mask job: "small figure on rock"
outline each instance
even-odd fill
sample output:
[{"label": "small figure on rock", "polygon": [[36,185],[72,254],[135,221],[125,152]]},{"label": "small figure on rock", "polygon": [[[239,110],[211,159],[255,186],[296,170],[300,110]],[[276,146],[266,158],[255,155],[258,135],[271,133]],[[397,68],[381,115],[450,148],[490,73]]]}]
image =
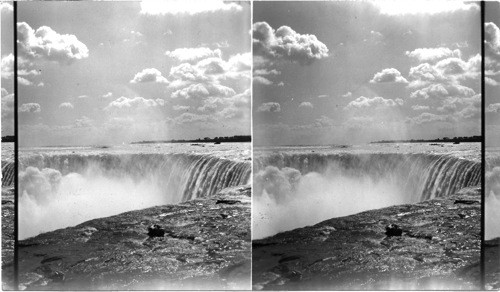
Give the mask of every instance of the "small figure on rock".
[{"label": "small figure on rock", "polygon": [[151,237],[163,237],[165,233],[165,230],[159,225],[157,224],[151,225],[153,226],[148,227],[148,236]]},{"label": "small figure on rock", "polygon": [[391,225],[386,226],[386,230],[385,234],[389,237],[394,236],[401,236],[403,231],[398,225],[394,224],[389,224]]}]

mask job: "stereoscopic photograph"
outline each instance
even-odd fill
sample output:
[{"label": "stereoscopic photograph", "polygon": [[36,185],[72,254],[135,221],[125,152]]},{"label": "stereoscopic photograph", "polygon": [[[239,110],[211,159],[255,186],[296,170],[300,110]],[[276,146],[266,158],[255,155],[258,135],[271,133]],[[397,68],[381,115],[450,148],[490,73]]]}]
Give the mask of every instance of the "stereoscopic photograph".
[{"label": "stereoscopic photograph", "polygon": [[407,2],[385,1],[363,2],[259,2],[253,3],[253,136],[254,140],[253,173],[253,290],[472,290],[481,288],[480,259],[481,231],[481,17],[479,4],[471,2]]},{"label": "stereoscopic photograph", "polygon": [[250,289],[251,227],[251,122],[250,95],[251,73],[251,2],[194,1],[90,2],[34,2],[17,2],[19,169],[19,222],[18,265],[19,289],[40,290],[81,290]]},{"label": "stereoscopic photograph", "polygon": [[500,2],[442,0],[304,1],[145,0],[141,1],[1,1],[1,44],[2,290],[271,290],[290,291],[313,290],[499,290],[500,282]]}]

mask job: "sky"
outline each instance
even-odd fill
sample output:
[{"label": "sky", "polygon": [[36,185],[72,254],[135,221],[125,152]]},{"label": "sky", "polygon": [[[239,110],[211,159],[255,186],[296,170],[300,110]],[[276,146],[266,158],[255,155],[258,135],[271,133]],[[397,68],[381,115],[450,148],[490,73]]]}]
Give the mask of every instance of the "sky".
[{"label": "sky", "polygon": [[0,2],[1,18],[1,76],[1,125],[2,136],[10,135],[14,135],[14,108],[13,85],[12,75],[13,73],[13,67],[11,66],[13,59],[12,55],[14,42],[13,41],[13,9],[12,2]]},{"label": "sky", "polygon": [[485,5],[485,102],[486,136],[486,146],[500,146],[500,28],[500,2],[486,2]]},{"label": "sky", "polygon": [[481,26],[479,5],[471,2],[421,2],[413,4],[406,1],[362,2],[265,2],[255,1],[253,15],[253,134],[256,145],[356,144],[387,139],[415,139],[481,135],[480,112],[480,63]]},{"label": "sky", "polygon": [[[76,2],[18,2],[19,98],[19,146],[78,145],[119,144],[145,140],[182,139],[238,135],[249,135],[251,130],[250,86],[251,82],[251,9],[249,2],[227,3],[215,0],[208,1]],[[9,52],[4,50],[2,40],[2,70],[9,61]],[[2,85],[2,96],[12,91]],[[10,79],[2,73],[2,81]]]}]

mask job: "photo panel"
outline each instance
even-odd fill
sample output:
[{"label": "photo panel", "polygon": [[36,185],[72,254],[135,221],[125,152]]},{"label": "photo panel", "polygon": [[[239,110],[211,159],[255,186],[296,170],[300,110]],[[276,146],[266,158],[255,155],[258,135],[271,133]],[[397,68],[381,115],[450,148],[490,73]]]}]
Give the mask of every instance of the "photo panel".
[{"label": "photo panel", "polygon": [[485,170],[485,231],[484,244],[483,246],[485,255],[484,268],[486,290],[496,290],[500,289],[500,208],[500,114],[500,28],[500,2],[485,2],[484,49],[485,73],[484,77],[485,87],[485,139],[486,143],[485,152],[486,161]]},{"label": "photo panel", "polygon": [[14,214],[15,210],[14,201],[15,170],[14,143],[15,139],[14,134],[14,71],[13,10],[13,2],[9,1],[0,3],[1,17],[1,122],[1,157],[2,179],[2,203],[1,207],[2,239],[1,253],[2,269],[2,281],[1,285],[3,290],[12,290],[14,287],[14,236]]},{"label": "photo panel", "polygon": [[481,13],[479,3],[471,2],[320,1],[316,2],[257,1],[253,5],[253,131],[254,145],[253,168],[253,263],[252,270],[253,290],[481,290],[481,240]]},{"label": "photo panel", "polygon": [[17,27],[18,38],[19,128],[19,288],[33,290],[141,290],[250,289],[251,243],[251,110],[250,106],[251,62],[251,2],[193,1],[164,1],[42,2],[18,2]]}]

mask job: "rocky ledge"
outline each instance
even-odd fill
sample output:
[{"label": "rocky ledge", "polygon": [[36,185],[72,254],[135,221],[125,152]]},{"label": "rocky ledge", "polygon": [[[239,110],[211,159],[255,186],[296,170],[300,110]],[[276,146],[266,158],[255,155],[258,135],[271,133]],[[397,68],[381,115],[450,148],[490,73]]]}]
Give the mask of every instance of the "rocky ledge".
[{"label": "rocky ledge", "polygon": [[14,191],[13,187],[2,187],[2,222],[2,286],[3,290],[13,290],[13,269],[14,247]]},{"label": "rocky ledge", "polygon": [[285,232],[253,242],[253,290],[315,290],[319,289],[334,290],[415,290],[472,290],[480,288],[481,204],[481,188],[465,188],[452,196],[427,201],[416,204],[401,205],[368,211],[345,217],[331,219],[314,225]]},{"label": "rocky ledge", "polygon": [[108,290],[207,289],[250,289],[251,245],[251,202],[249,185],[223,189],[214,197],[194,200],[176,205],[167,205],[129,212],[110,217],[92,220],[76,226],[42,234],[19,242],[19,280],[21,289],[46,290],[91,290],[104,289]]}]

